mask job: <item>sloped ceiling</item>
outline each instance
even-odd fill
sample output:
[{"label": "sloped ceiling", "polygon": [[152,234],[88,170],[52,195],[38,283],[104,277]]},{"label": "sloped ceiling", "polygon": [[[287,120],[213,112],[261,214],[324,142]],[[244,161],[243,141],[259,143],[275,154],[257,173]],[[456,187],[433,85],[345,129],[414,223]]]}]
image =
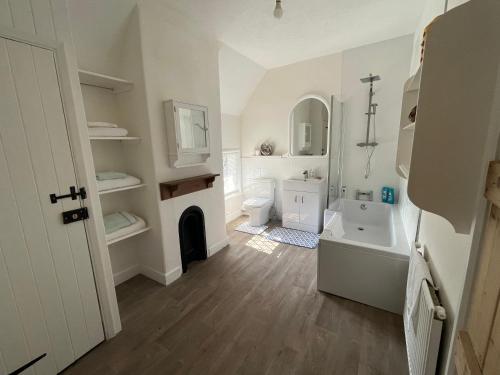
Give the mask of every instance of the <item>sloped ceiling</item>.
[{"label": "sloped ceiling", "polygon": [[226,46],[222,46],[219,53],[219,67],[220,85],[221,107],[222,113],[234,115],[240,115],[254,90],[266,72],[264,68],[230,48]]},{"label": "sloped ceiling", "polygon": [[188,18],[199,27],[212,34],[223,43],[267,69],[364,45],[413,33],[416,27],[425,3],[421,0],[283,0],[284,15],[280,20],[273,17],[274,0],[162,0],[166,5]]}]

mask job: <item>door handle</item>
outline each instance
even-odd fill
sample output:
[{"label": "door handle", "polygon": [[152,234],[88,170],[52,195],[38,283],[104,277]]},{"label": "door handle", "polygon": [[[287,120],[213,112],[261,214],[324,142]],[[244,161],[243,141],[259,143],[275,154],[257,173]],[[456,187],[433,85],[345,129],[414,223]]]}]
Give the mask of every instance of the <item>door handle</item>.
[{"label": "door handle", "polygon": [[70,186],[70,193],[68,194],[58,196],[55,194],[50,194],[50,200],[52,204],[56,204],[59,199],[63,199],[71,197],[72,200],[76,200],[79,195],[82,199],[86,199],[87,195],[85,187],[81,187],[77,193],[76,188],[75,186]]}]

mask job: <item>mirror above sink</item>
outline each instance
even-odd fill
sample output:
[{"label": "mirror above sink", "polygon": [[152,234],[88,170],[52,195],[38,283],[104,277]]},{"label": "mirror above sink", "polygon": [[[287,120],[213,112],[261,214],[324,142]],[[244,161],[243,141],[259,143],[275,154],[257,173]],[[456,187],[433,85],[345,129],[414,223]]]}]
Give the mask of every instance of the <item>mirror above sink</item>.
[{"label": "mirror above sink", "polygon": [[330,107],[327,101],[323,97],[315,95],[306,95],[300,99],[292,109],[289,118],[289,152],[291,156],[298,156],[302,157],[311,156],[324,156],[328,154],[328,144],[330,120]]}]

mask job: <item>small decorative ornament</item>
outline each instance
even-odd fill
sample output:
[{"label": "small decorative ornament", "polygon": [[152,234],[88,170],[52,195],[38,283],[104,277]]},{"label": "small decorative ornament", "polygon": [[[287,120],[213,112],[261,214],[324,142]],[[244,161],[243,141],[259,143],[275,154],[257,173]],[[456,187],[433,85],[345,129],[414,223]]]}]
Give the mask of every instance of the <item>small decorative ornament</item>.
[{"label": "small decorative ornament", "polygon": [[268,156],[272,155],[273,151],[273,146],[269,143],[263,143],[260,148],[260,154],[263,156]]}]

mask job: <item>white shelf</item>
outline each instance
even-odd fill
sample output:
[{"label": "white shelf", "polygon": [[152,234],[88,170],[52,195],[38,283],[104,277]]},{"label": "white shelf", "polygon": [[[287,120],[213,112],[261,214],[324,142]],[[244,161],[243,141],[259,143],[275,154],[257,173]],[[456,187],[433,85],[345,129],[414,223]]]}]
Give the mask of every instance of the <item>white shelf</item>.
[{"label": "white shelf", "polygon": [[[494,158],[498,137],[498,104],[500,100],[500,80],[498,74],[500,23],[497,18],[500,13],[500,1],[469,1],[451,10],[435,20],[427,36],[418,99],[417,124],[415,132],[403,132],[413,136],[410,169],[408,181],[408,196],[417,207],[447,219],[454,228],[456,233],[469,234],[478,218],[478,206],[484,196],[484,184],[488,162]],[[408,165],[406,161],[398,163]]]},{"label": "white shelf", "polygon": [[415,123],[411,123],[407,125],[402,128],[402,130],[415,130]]},{"label": "white shelf", "polygon": [[420,87],[420,84],[422,72],[422,67],[421,65],[416,73],[416,74],[411,77],[410,78],[407,82],[405,87],[405,91],[409,92],[412,91],[418,91]]},{"label": "white shelf", "polygon": [[128,136],[120,137],[94,137],[92,136],[88,138],[91,140],[100,140],[119,141],[138,141],[142,139],[139,137],[132,137]]},{"label": "white shelf", "polygon": [[124,236],[119,237],[109,241],[107,241],[107,245],[110,245],[118,242],[135,236],[150,230],[151,228],[149,227],[147,227],[128,234]]},{"label": "white shelf", "polygon": [[271,155],[267,156],[259,155],[249,155],[247,156],[242,156],[242,158],[263,159],[274,159],[285,158],[288,156],[284,155]]},{"label": "white shelf", "polygon": [[133,83],[129,81],[116,77],[101,74],[80,69],[78,72],[80,81],[80,84],[103,88],[111,91],[116,94],[124,92],[129,91],[133,88]]},{"label": "white shelf", "polygon": [[398,166],[399,170],[404,177],[404,178],[408,179],[409,174],[409,170],[408,169],[405,165],[401,164]]},{"label": "white shelf", "polygon": [[141,188],[147,186],[144,184],[136,184],[138,185],[134,185],[123,187],[112,189],[101,191],[99,191],[99,195],[103,195],[112,193],[117,192],[124,191]]}]

